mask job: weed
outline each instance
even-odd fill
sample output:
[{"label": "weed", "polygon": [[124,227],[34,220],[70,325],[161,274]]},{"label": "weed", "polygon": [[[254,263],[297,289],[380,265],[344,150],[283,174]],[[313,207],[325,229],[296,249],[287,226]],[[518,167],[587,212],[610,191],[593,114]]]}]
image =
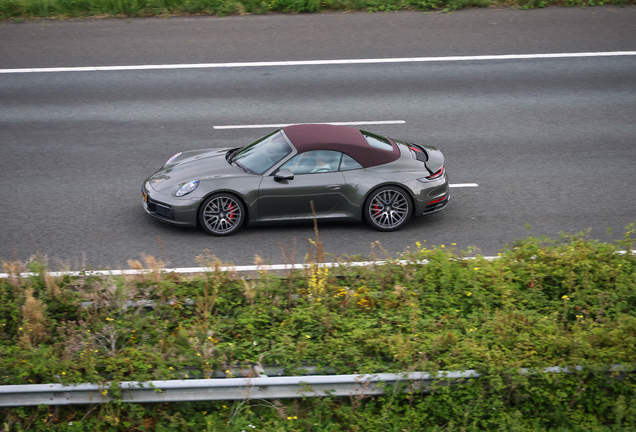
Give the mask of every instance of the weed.
[{"label": "weed", "polygon": [[23,325],[20,329],[21,330],[20,343],[26,347],[36,346],[47,339],[48,334],[47,329],[47,322],[45,313],[46,307],[42,300],[36,299],[33,295],[33,290],[28,288],[25,292],[25,299]]}]

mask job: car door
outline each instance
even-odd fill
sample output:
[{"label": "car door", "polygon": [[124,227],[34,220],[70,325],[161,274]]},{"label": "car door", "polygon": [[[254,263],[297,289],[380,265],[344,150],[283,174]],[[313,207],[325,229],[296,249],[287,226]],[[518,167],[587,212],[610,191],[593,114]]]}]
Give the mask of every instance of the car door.
[{"label": "car door", "polygon": [[294,176],[292,180],[277,180],[273,175],[264,177],[260,183],[258,205],[259,219],[306,217],[312,217],[311,204],[312,200],[317,215],[323,215],[328,213],[335,207],[342,196],[342,189],[345,184],[345,178],[338,170],[342,153],[333,151],[317,150],[297,155],[278,169],[281,170],[290,170]]}]

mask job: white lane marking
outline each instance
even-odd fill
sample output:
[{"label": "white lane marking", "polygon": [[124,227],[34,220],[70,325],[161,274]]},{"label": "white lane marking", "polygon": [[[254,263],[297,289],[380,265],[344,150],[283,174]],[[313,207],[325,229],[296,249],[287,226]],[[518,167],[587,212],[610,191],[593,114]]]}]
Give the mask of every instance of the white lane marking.
[{"label": "white lane marking", "polygon": [[616,51],[612,52],[551,53],[543,54],[522,54],[500,55],[423,57],[391,58],[357,59],[321,60],[286,61],[256,62],[210,63],[182,64],[134,65],[111,66],[66,67],[32,68],[0,69],[0,73],[8,74],[13,73],[77,72],[114,71],[145,70],[179,69],[214,68],[270,67],[275,66],[300,66],[323,65],[371,64],[390,63],[469,61],[500,60],[571,58],[594,57],[636,56],[636,51]]},{"label": "white lane marking", "polygon": [[[109,275],[114,276],[129,275],[152,274],[154,270],[146,269],[131,269],[129,270],[107,270],[85,271],[47,272],[51,277],[58,277],[66,275],[71,276],[88,276]],[[275,265],[265,265],[259,266],[255,265],[241,266],[221,266],[217,268],[220,272],[233,271],[240,272],[257,271],[296,270],[300,270],[309,268],[311,264],[277,264]],[[343,266],[358,267],[363,267],[375,265],[385,265],[389,263],[394,263],[402,265],[406,265],[410,262],[406,260],[390,261],[371,261],[344,263],[326,263],[318,265],[330,268]],[[211,272],[216,268],[205,267],[196,267],[194,268],[181,268],[161,269],[160,273],[171,273],[186,274]],[[21,273],[19,277],[24,277],[37,276],[37,273]],[[0,279],[10,277],[9,273],[0,273]],[[498,257],[484,257],[489,261]],[[417,263],[420,264],[427,264],[426,260]]]},{"label": "white lane marking", "polygon": [[[213,126],[213,129],[246,129],[269,128],[280,128],[294,125],[299,123],[290,123],[288,124],[265,124],[243,125],[225,125]],[[385,121],[369,121],[347,122],[312,123],[315,124],[321,124],[340,125],[344,126],[363,125],[378,125],[399,124],[403,124],[407,123],[403,120],[389,120]]]},{"label": "white lane marking", "polygon": [[[254,271],[268,271],[298,269],[306,269],[310,267],[310,264],[278,264],[274,265],[265,265],[259,266],[255,265],[243,266],[223,266],[215,268],[208,267],[180,268],[161,269],[160,273],[168,273],[187,274],[213,272],[217,270],[222,272],[233,271],[239,272]],[[131,269],[129,270],[110,270],[80,271],[46,272],[53,277],[58,277],[66,275],[71,276],[94,276],[105,275],[116,276],[129,275],[152,274],[154,270],[148,269]],[[414,264],[425,265],[429,262],[425,260],[414,262],[406,260],[398,260],[396,261],[372,261],[341,263],[332,263],[317,264],[320,266],[331,268],[344,266],[357,267],[362,267],[376,265],[397,264],[401,265]],[[25,277],[38,276],[38,273],[21,273],[19,277]],[[500,256],[485,256],[481,258],[491,261],[500,258]],[[625,254],[629,253],[636,254],[636,250],[629,251],[616,251],[617,254]],[[0,273],[0,279],[5,279],[10,277],[9,273]],[[475,259],[478,257],[465,257],[460,259],[469,260]]]},{"label": "white lane marking", "polygon": [[473,187],[478,187],[478,184],[476,183],[460,183],[458,184],[449,184],[449,187],[452,188],[456,188]]}]

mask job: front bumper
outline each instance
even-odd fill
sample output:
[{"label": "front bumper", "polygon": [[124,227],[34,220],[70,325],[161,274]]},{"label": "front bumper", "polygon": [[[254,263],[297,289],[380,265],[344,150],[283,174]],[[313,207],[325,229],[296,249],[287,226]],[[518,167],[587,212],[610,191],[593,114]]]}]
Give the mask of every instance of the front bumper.
[{"label": "front bumper", "polygon": [[141,189],[142,195],[142,205],[145,211],[151,216],[156,219],[166,223],[183,226],[191,226],[193,227],[197,225],[197,211],[200,203],[200,199],[180,199],[168,196],[160,193],[151,188],[151,187],[146,181]]}]

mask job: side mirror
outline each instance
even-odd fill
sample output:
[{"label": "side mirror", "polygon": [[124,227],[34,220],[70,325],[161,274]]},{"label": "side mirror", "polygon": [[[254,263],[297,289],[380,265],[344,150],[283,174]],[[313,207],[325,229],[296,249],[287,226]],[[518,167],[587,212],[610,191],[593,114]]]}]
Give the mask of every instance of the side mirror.
[{"label": "side mirror", "polygon": [[292,180],[294,179],[294,175],[291,171],[284,169],[286,170],[281,170],[276,173],[274,177],[275,180],[278,181],[288,180]]}]

